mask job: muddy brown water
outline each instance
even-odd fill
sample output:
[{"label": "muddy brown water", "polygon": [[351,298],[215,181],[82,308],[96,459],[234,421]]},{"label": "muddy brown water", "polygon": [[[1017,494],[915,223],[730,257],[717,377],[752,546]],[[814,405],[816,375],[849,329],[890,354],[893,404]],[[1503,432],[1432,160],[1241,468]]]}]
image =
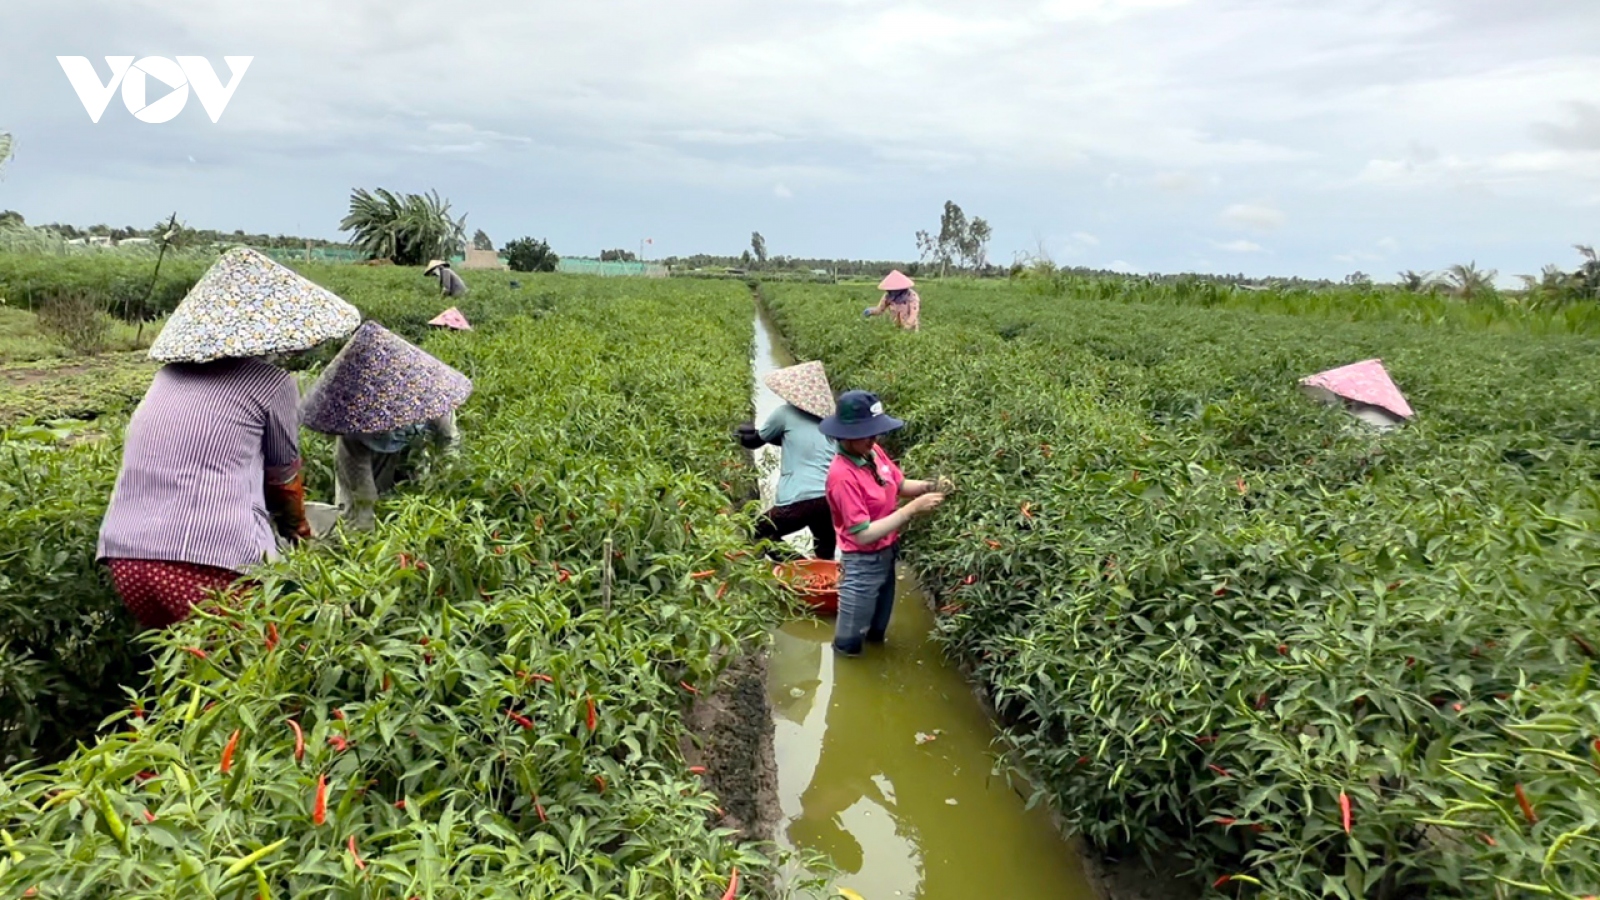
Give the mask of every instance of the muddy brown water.
[{"label": "muddy brown water", "polygon": [[[993,725],[962,675],[946,661],[932,637],[933,616],[909,572],[901,571],[896,609],[886,643],[855,659],[835,657],[831,649],[832,619],[792,621],[777,631],[768,669],[768,697],[775,718],[774,742],[781,813],[774,836],[781,845],[825,853],[843,873],[835,884],[867,899],[968,900],[975,897],[1004,897],[1008,900],[1092,900],[1096,898],[1077,846],[1063,839],[1042,807],[1027,811],[1023,797],[993,770]],[[755,325],[756,420],[760,421],[781,402],[761,382],[760,375],[794,363],[758,307]],[[770,502],[776,479],[775,468],[763,477],[763,499]],[[756,454],[766,470],[776,462],[772,447]]]}]

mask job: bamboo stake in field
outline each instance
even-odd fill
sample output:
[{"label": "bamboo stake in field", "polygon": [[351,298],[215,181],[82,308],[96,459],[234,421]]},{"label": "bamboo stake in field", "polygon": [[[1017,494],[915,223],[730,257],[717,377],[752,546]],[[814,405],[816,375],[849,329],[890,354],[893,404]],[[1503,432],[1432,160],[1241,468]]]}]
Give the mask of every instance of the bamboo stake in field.
[{"label": "bamboo stake in field", "polygon": [[[142,334],[144,322],[144,315],[153,296],[159,277],[159,272],[166,253],[175,234],[176,224],[176,211],[171,216],[167,227],[160,239],[160,248],[151,283],[145,299],[140,304],[136,334],[136,342],[142,342]],[[128,316],[129,311],[125,302],[124,319]]]}]

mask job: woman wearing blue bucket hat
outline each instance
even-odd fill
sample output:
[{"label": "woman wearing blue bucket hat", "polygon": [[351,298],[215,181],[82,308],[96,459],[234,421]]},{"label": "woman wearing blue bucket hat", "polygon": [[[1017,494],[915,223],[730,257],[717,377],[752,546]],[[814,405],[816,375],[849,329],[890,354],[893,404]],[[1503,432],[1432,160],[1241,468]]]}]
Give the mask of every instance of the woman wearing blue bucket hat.
[{"label": "woman wearing blue bucket hat", "polygon": [[[903,427],[903,422],[887,415],[877,395],[866,391],[849,391],[838,397],[835,414],[820,422],[821,433],[838,442],[839,451],[829,469],[826,494],[842,558],[834,649],[843,655],[859,655],[865,642],[880,643],[885,639],[895,600],[895,563],[898,553],[898,533],[913,516],[929,513],[943,502],[946,483],[908,480],[876,441],[878,437]],[[910,499],[903,507],[900,498]]]}]

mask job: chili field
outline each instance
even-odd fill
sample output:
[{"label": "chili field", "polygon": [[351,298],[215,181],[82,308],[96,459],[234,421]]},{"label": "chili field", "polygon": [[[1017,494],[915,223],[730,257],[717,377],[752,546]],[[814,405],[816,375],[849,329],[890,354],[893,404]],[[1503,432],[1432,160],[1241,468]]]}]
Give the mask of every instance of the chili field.
[{"label": "chili field", "polygon": [[[888,442],[910,472],[954,475],[958,492],[908,534],[907,557],[938,600],[940,638],[986,692],[1002,721],[1005,758],[1098,849],[1182,862],[1222,897],[1583,897],[1600,891],[1594,828],[1600,817],[1600,707],[1590,681],[1600,629],[1596,529],[1600,524],[1600,342],[1571,336],[1434,328],[1392,320],[1351,322],[1112,297],[1044,296],[997,284],[934,284],[924,289],[924,330],[912,335],[859,315],[871,289],[767,285],[763,297],[798,359],[825,359],[835,389],[874,389],[909,426]],[[1380,356],[1419,413],[1413,424],[1381,436],[1299,395],[1295,381],[1326,368]]]},{"label": "chili field", "polygon": [[[117,436],[85,444],[9,441],[3,530],[5,750],[12,759],[38,748],[41,737],[85,742],[12,767],[0,783],[0,895],[55,897],[702,897],[758,894],[774,860],[726,824],[708,778],[683,761],[684,713],[740,653],[759,644],[785,608],[766,571],[746,554],[748,520],[736,501],[755,476],[727,433],[749,408],[750,295],[743,285],[542,278],[545,291],[482,290],[475,333],[421,335],[438,302],[424,297],[407,319],[405,288],[353,268],[340,293],[474,378],[475,394],[459,414],[466,445],[460,459],[435,465],[389,502],[376,532],[297,551],[262,572],[261,585],[238,605],[218,605],[151,639],[141,665],[124,613],[93,567],[94,537],[117,466]],[[307,440],[308,459],[326,467],[327,441]],[[83,722],[97,706],[110,710],[103,722]]]}]

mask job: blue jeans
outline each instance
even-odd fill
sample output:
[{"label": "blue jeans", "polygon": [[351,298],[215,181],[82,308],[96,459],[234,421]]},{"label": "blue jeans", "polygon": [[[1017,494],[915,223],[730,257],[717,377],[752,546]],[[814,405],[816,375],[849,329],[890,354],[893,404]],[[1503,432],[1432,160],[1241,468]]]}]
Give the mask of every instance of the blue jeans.
[{"label": "blue jeans", "polygon": [[842,574],[839,587],[839,604],[833,645],[837,651],[851,655],[861,653],[864,641],[878,643],[884,640],[893,610],[896,589],[895,566],[898,544],[870,553],[846,552],[842,554]]}]

